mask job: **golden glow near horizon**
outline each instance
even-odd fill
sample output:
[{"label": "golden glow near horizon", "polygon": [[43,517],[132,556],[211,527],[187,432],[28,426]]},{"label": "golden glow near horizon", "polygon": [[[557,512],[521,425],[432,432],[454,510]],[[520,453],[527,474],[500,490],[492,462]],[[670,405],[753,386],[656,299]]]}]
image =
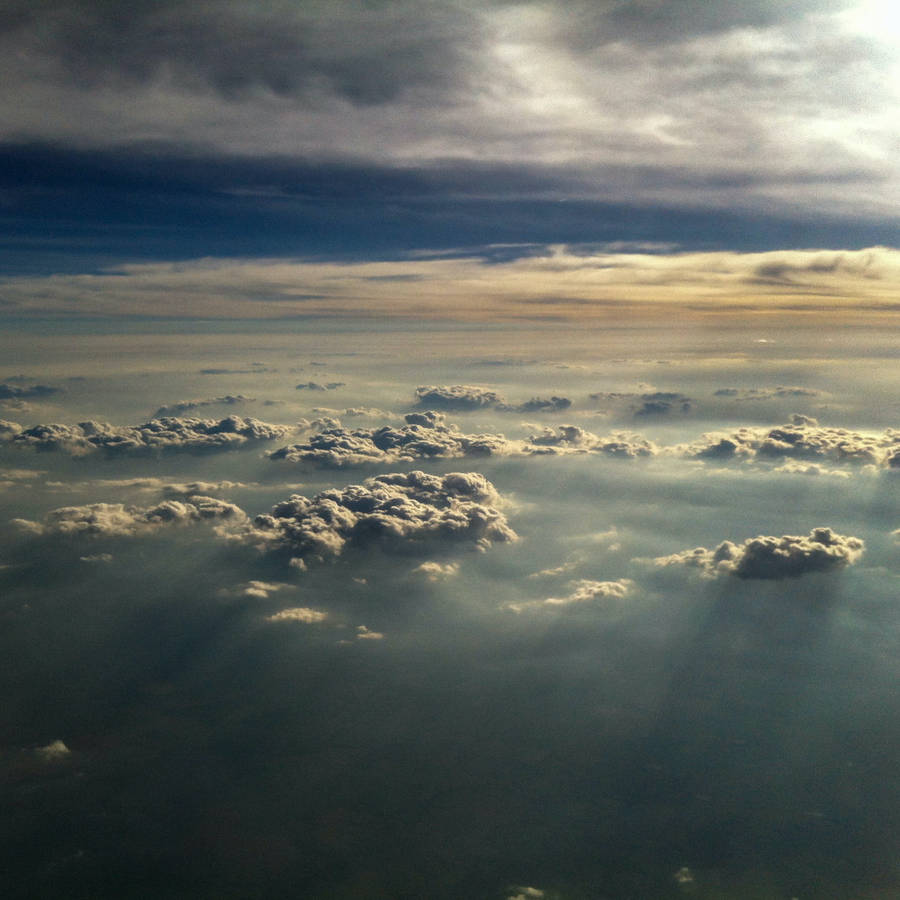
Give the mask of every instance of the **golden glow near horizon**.
[{"label": "golden glow near horizon", "polygon": [[427,319],[511,321],[524,319],[586,321],[616,317],[670,317],[675,309],[680,316],[745,315],[750,310],[775,315],[851,316],[855,314],[895,316],[900,309],[900,251],[880,246],[857,251],[821,250],[759,252],[651,252],[621,248],[584,255],[561,245],[545,249],[544,254],[498,263],[471,257],[444,257],[358,263],[207,259],[184,263],[156,263],[121,266],[102,274],[7,278],[3,286],[9,312],[27,315],[185,316],[266,319],[307,315],[367,316],[413,315]]}]

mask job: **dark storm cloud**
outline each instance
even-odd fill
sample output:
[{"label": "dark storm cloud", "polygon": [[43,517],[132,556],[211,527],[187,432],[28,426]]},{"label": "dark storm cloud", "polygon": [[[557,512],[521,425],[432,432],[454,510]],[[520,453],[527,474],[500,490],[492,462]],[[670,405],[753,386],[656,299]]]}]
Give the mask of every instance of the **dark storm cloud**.
[{"label": "dark storm cloud", "polygon": [[406,415],[403,427],[385,426],[374,429],[348,429],[338,426],[324,428],[304,442],[276,449],[269,454],[271,459],[292,462],[307,462],[334,467],[370,463],[389,463],[428,458],[450,458],[501,455],[512,452],[512,444],[499,434],[464,434],[454,425],[445,423],[443,414],[431,411]]},{"label": "dark storm cloud", "polygon": [[227,99],[241,99],[258,92],[309,99],[331,93],[357,105],[382,104],[409,90],[444,89],[465,76],[469,44],[476,35],[454,4],[423,4],[416,2],[263,4],[217,0],[189,6],[175,0],[144,0],[126,5],[88,0],[49,0],[43,3],[12,2],[3,15],[1,31],[29,57],[50,61],[55,77],[86,89],[134,87],[167,78],[188,90],[207,89]]},{"label": "dark storm cloud", "polygon": [[27,533],[43,536],[55,535],[101,537],[128,537],[140,535],[165,527],[217,521],[239,524],[247,520],[245,513],[237,506],[212,497],[192,496],[190,501],[169,500],[149,508],[125,505],[117,503],[98,503],[81,506],[64,507],[53,510],[47,514],[42,522],[20,519],[13,520],[16,525]]},{"label": "dark storm cloud", "polygon": [[864,552],[864,542],[859,538],[837,534],[827,527],[812,529],[808,536],[786,535],[779,537],[761,535],[737,545],[727,540],[711,550],[702,547],[654,559],[657,566],[685,566],[699,569],[704,576],[711,577],[730,575],[745,579],[776,579],[837,570],[857,562]]},{"label": "dark storm cloud", "polygon": [[184,450],[190,451],[231,449],[253,442],[261,442],[282,438],[292,430],[289,426],[270,424],[255,419],[230,416],[221,420],[166,417],[135,426],[118,426],[107,423],[88,421],[74,425],[58,424],[37,425],[26,429],[14,423],[0,422],[0,438],[16,446],[45,450],[57,450],[77,456],[103,449],[107,454],[137,454],[150,452]]},{"label": "dark storm cloud", "polygon": [[192,410],[209,406],[224,405],[235,405],[255,402],[255,398],[250,398],[239,395],[226,395],[221,397],[193,400],[179,401],[175,403],[159,407],[151,416],[155,419],[165,417],[178,416]]},{"label": "dark storm cloud", "polygon": [[322,561],[337,557],[347,546],[374,547],[397,551],[440,547],[441,543],[466,544],[484,549],[494,542],[512,541],[517,538],[503,514],[496,507],[502,500],[491,483],[478,473],[455,473],[439,476],[414,471],[375,476],[358,485],[324,491],[311,498],[296,494],[274,507],[271,514],[258,516],[235,538],[262,551],[287,556],[294,567],[305,568],[308,561]]},{"label": "dark storm cloud", "polygon": [[[189,151],[173,145],[86,152],[57,145],[0,144],[0,185],[6,197],[4,212],[12,230],[0,238],[7,271],[46,271],[46,258],[53,258],[57,270],[83,270],[86,263],[107,264],[112,260],[188,259],[209,256],[309,256],[402,258],[412,253],[452,247],[457,256],[481,255],[494,263],[544,252],[546,244],[584,242],[586,236],[656,242],[669,240],[676,233],[682,247],[763,249],[817,246],[865,247],[894,244],[896,225],[881,216],[844,222],[827,216],[707,210],[651,200],[637,206],[592,197],[590,186],[596,178],[558,165],[448,161],[388,165],[334,157],[326,160]],[[204,369],[204,374],[244,374],[264,370],[238,366]],[[60,218],[60,209],[78,208],[78,219]],[[678,189],[679,174],[670,172],[668,191]],[[628,174],[611,172],[608,177],[621,181]],[[501,251],[496,245],[512,242]]]},{"label": "dark storm cloud", "polygon": [[437,409],[465,411],[478,409],[496,405],[504,402],[503,398],[497,393],[479,386],[463,385],[451,385],[447,386],[418,386],[415,391],[418,405],[427,409]]}]

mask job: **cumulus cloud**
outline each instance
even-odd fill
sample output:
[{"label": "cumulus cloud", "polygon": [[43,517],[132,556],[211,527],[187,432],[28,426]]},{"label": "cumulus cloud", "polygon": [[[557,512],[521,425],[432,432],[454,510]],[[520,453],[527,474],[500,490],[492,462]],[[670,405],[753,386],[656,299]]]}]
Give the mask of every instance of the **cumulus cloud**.
[{"label": "cumulus cloud", "polygon": [[621,458],[634,458],[655,456],[660,450],[654,443],[639,435],[627,432],[617,432],[601,437],[574,425],[562,425],[555,428],[545,428],[538,434],[530,436],[524,450],[531,454],[548,454],[593,453]]},{"label": "cumulus cloud", "polygon": [[254,398],[245,397],[241,395],[226,395],[221,397],[193,400],[179,401],[169,405],[162,406],[153,413],[152,418],[156,419],[164,417],[177,416],[195,409],[209,406],[222,405],[233,405],[256,402]]},{"label": "cumulus cloud", "polygon": [[517,536],[497,507],[502,500],[491,483],[478,473],[452,473],[441,476],[415,471],[374,476],[362,484],[324,491],[311,498],[296,494],[275,506],[270,514],[258,516],[234,537],[263,551],[287,556],[293,566],[303,569],[308,561],[322,561],[335,558],[348,546],[366,547],[375,546],[388,550],[415,550],[450,542],[485,549],[493,543],[517,540]]},{"label": "cumulus cloud", "polygon": [[259,580],[252,580],[246,583],[226,592],[231,595],[261,599],[268,599],[271,594],[285,590],[294,589],[293,585],[277,582],[267,582]]},{"label": "cumulus cloud", "polygon": [[24,519],[14,519],[13,523],[26,532],[36,535],[51,535],[103,537],[137,536],[169,526],[185,525],[198,522],[219,522],[237,525],[246,522],[247,517],[239,507],[216,498],[195,496],[188,501],[169,500],[152,507],[127,506],[119,503],[96,503],[87,505],[63,507],[50,511],[41,522]]},{"label": "cumulus cloud", "polygon": [[41,450],[57,450],[74,455],[82,455],[100,450],[112,455],[182,450],[189,451],[231,449],[251,443],[283,438],[292,430],[289,426],[270,424],[255,419],[230,416],[221,420],[165,417],[135,426],[118,426],[107,423],[88,421],[76,425],[46,424],[23,428],[15,423],[0,422],[0,438],[16,446],[30,447]]},{"label": "cumulus cloud", "polygon": [[324,621],[328,618],[328,613],[308,607],[294,607],[287,608],[266,617],[266,621],[273,622],[297,622],[305,624],[312,624]]},{"label": "cumulus cloud", "polygon": [[856,537],[837,534],[827,527],[820,527],[812,530],[807,536],[785,535],[780,537],[758,536],[740,544],[724,541],[712,550],[701,547],[654,559],[655,564],[660,567],[684,566],[698,569],[704,576],[713,578],[723,575],[735,576],[744,579],[776,579],[801,576],[809,573],[834,571],[858,562],[864,551],[864,542]]},{"label": "cumulus cloud", "polygon": [[570,582],[571,592],[563,597],[550,597],[543,600],[516,602],[508,603],[505,608],[517,613],[535,609],[559,609],[589,604],[600,604],[613,607],[626,598],[633,588],[633,582],[627,579],[615,581],[596,581],[583,579]]},{"label": "cumulus cloud", "polygon": [[502,396],[495,392],[481,387],[469,385],[452,385],[448,386],[418,386],[415,392],[419,407],[461,411],[473,410],[493,406],[504,402]]},{"label": "cumulus cloud", "polygon": [[35,753],[43,762],[53,762],[60,761],[71,755],[71,751],[62,740],[57,739],[46,745],[35,748]]},{"label": "cumulus cloud", "polygon": [[459,570],[459,564],[454,562],[444,564],[434,561],[426,561],[415,568],[411,570],[411,574],[423,577],[428,581],[434,583],[445,580],[458,574]]},{"label": "cumulus cloud", "polygon": [[385,426],[375,429],[348,429],[338,426],[327,427],[304,442],[280,448],[268,454],[271,459],[292,462],[308,462],[334,467],[370,463],[390,463],[428,458],[449,458],[500,455],[512,452],[513,445],[500,434],[464,434],[454,425],[445,423],[443,415],[432,411],[405,415],[405,426]]},{"label": "cumulus cloud", "polygon": [[882,433],[862,433],[847,429],[822,426],[815,419],[796,414],[789,423],[773,428],[742,427],[731,432],[707,433],[698,441],[681,448],[688,458],[715,460],[727,460],[737,458],[766,460],[799,459],[892,466],[895,455],[900,451],[900,430],[888,429]]}]

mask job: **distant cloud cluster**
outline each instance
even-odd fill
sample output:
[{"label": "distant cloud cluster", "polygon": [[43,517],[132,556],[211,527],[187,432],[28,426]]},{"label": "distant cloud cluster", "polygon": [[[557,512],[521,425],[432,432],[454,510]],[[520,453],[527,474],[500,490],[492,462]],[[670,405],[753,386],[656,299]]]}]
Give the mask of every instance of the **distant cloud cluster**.
[{"label": "distant cloud cluster", "polygon": [[741,401],[762,401],[774,399],[807,399],[816,397],[820,395],[820,391],[794,386],[779,386],[774,388],[751,388],[747,389],[741,388],[722,388],[715,391],[713,396]]},{"label": "distant cloud cluster", "polygon": [[555,428],[546,428],[541,432],[530,437],[525,451],[532,454],[552,454],[593,453],[620,458],[633,458],[655,456],[660,449],[652,442],[639,435],[627,432],[614,432],[606,436],[601,437],[574,425],[562,425]]},{"label": "distant cloud cluster", "polygon": [[746,579],[776,579],[837,570],[857,562],[864,552],[864,542],[856,537],[837,534],[828,527],[820,527],[812,530],[808,535],[758,536],[740,544],[724,541],[712,550],[701,547],[654,559],[656,566],[684,566],[698,569],[704,576],[712,578],[725,575]]},{"label": "distant cloud cluster", "polygon": [[276,505],[270,514],[258,516],[235,537],[265,552],[273,552],[288,556],[295,567],[305,568],[308,561],[323,561],[336,557],[348,546],[368,547],[375,546],[390,550],[413,549],[447,541],[486,549],[491,543],[515,540],[517,536],[498,507],[500,497],[491,483],[478,473],[452,473],[441,476],[415,471],[374,476],[362,484],[324,491],[311,498],[297,494]]},{"label": "distant cloud cluster", "polygon": [[375,429],[347,429],[339,426],[329,427],[314,434],[307,441],[277,449],[269,454],[271,459],[292,462],[309,462],[321,465],[336,467],[369,463],[391,463],[429,458],[455,458],[471,456],[487,456],[509,452],[509,442],[500,434],[464,434],[454,425],[446,424],[442,414],[431,411],[405,415],[405,425],[399,427],[385,426]]},{"label": "distant cloud cluster", "polygon": [[645,416],[666,415],[673,411],[688,412],[691,408],[693,401],[688,397],[678,392],[664,391],[647,391],[642,393],[618,392],[596,392],[589,395],[591,400],[607,406],[626,406],[638,417]]},{"label": "distant cloud cluster", "polygon": [[422,563],[411,571],[411,574],[425,578],[428,581],[434,583],[448,579],[458,574],[459,570],[459,564],[454,562],[448,563],[441,563],[434,561],[427,561]]},{"label": "distant cloud cluster", "polygon": [[188,501],[169,500],[152,507],[127,506],[119,503],[97,503],[80,506],[63,507],[50,511],[41,522],[24,519],[12,520],[20,529],[28,533],[41,536],[50,535],[104,537],[131,537],[151,532],[164,527],[184,525],[199,522],[227,522],[234,525],[245,522],[247,517],[241,509],[233,504],[212,497],[194,496]]},{"label": "distant cloud cluster", "polygon": [[330,391],[345,386],[345,382],[335,382],[321,383],[313,381],[306,382],[295,385],[297,390],[324,391]]},{"label": "distant cloud cluster", "polygon": [[501,404],[497,406],[498,411],[522,413],[550,413],[567,411],[571,406],[573,402],[568,398],[554,395],[548,398],[536,397],[517,405]]},{"label": "distant cloud cluster", "polygon": [[821,426],[816,420],[805,416],[794,416],[791,422],[774,428],[760,428],[744,427],[731,432],[705,434],[701,440],[685,447],[684,452],[689,458],[719,460],[728,460],[737,458],[771,460],[789,459],[826,460],[843,463],[857,463],[893,467],[900,467],[900,430],[888,429],[881,434],[866,434],[846,429]]},{"label": "distant cloud cluster", "polygon": [[235,405],[255,402],[255,398],[251,398],[240,395],[226,395],[221,397],[193,400],[179,401],[173,404],[161,406],[153,413],[152,418],[156,419],[164,417],[178,416],[199,408],[220,405]]},{"label": "distant cloud cluster", "polygon": [[328,617],[328,613],[308,607],[294,607],[287,608],[266,617],[267,621],[275,623],[288,622],[298,622],[304,624],[313,624],[325,621]]},{"label": "distant cloud cluster", "polygon": [[34,399],[47,397],[61,392],[61,388],[40,384],[35,384],[27,386],[23,386],[6,383],[0,383],[0,403],[5,403],[9,401],[19,401],[29,399]]},{"label": "distant cloud cluster", "polygon": [[57,450],[77,456],[103,449],[107,454],[127,454],[158,451],[186,450],[190,451],[231,449],[252,442],[268,441],[283,437],[291,431],[290,427],[262,422],[255,419],[230,416],[221,420],[166,417],[135,426],[118,426],[107,423],[88,421],[76,425],[48,424],[24,428],[15,423],[0,421],[0,438],[16,446],[30,447],[40,450]]},{"label": "distant cloud cluster", "polygon": [[415,393],[418,405],[422,408],[461,411],[469,411],[488,407],[504,403],[504,398],[494,391],[477,386],[465,385],[452,385],[448,386],[417,386]]}]

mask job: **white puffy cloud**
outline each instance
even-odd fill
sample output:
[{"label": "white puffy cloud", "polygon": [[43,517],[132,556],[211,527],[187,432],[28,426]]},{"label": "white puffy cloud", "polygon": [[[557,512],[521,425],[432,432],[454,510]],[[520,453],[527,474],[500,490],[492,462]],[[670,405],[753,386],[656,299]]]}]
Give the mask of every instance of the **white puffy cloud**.
[{"label": "white puffy cloud", "polygon": [[441,563],[434,561],[425,561],[415,568],[411,570],[411,574],[423,577],[430,582],[435,583],[457,575],[459,571],[459,563]]},{"label": "white puffy cloud", "polygon": [[63,507],[50,511],[41,522],[24,519],[13,519],[14,523],[23,531],[37,535],[92,536],[135,536],[151,532],[163,527],[215,521],[232,524],[244,523],[247,518],[243,510],[233,504],[212,497],[194,496],[188,501],[169,500],[152,507],[127,506],[120,503],[96,503],[87,505]]},{"label": "white puffy cloud", "polygon": [[118,426],[107,423],[88,421],[74,425],[56,424],[43,424],[24,429],[14,423],[0,423],[0,440],[5,440],[16,446],[25,446],[43,450],[59,450],[74,455],[82,455],[99,449],[109,454],[125,454],[180,450],[194,451],[228,449],[245,445],[250,442],[268,441],[283,437],[291,431],[291,427],[266,423],[255,419],[230,416],[220,420],[211,420],[191,418],[164,417],[136,426]]},{"label": "white puffy cloud", "polygon": [[848,429],[822,426],[813,418],[795,414],[790,423],[771,428],[743,427],[730,432],[707,433],[700,440],[679,449],[689,458],[712,460],[750,459],[774,461],[784,459],[827,460],[840,463],[855,463],[894,467],[900,453],[900,430],[888,429],[880,434],[859,432]]},{"label": "white puffy cloud", "polygon": [[370,463],[389,463],[427,458],[449,458],[496,455],[512,452],[513,445],[500,434],[464,434],[454,425],[445,423],[443,415],[432,411],[408,414],[402,427],[386,426],[375,429],[346,429],[338,425],[326,427],[303,442],[280,448],[268,454],[271,459],[292,462],[309,462],[334,467]]},{"label": "white puffy cloud", "polygon": [[328,617],[328,613],[308,607],[294,607],[287,608],[266,617],[266,621],[273,622],[297,622],[305,624],[313,624],[325,621]]},{"label": "white puffy cloud", "polygon": [[516,602],[508,603],[505,608],[517,613],[537,609],[560,609],[589,604],[601,604],[607,606],[616,606],[632,591],[634,584],[628,578],[615,581],[598,581],[582,579],[570,583],[571,593],[561,597],[549,597],[543,600]]},{"label": "white puffy cloud", "polygon": [[837,534],[828,527],[820,527],[812,530],[808,535],[758,536],[740,544],[724,541],[712,550],[701,547],[654,559],[656,566],[684,566],[698,569],[706,578],[728,575],[746,579],[777,579],[804,575],[809,573],[834,571],[856,563],[861,557],[865,548],[864,542],[856,537]]},{"label": "white puffy cloud", "polygon": [[258,516],[234,537],[263,551],[280,553],[289,557],[297,568],[305,568],[307,560],[326,560],[336,557],[348,546],[377,546],[392,550],[413,549],[447,542],[468,544],[483,550],[492,543],[516,540],[517,536],[497,507],[501,498],[491,483],[478,473],[452,473],[440,476],[414,471],[375,476],[360,484],[324,491],[311,498],[296,494],[275,506],[270,514]]}]

